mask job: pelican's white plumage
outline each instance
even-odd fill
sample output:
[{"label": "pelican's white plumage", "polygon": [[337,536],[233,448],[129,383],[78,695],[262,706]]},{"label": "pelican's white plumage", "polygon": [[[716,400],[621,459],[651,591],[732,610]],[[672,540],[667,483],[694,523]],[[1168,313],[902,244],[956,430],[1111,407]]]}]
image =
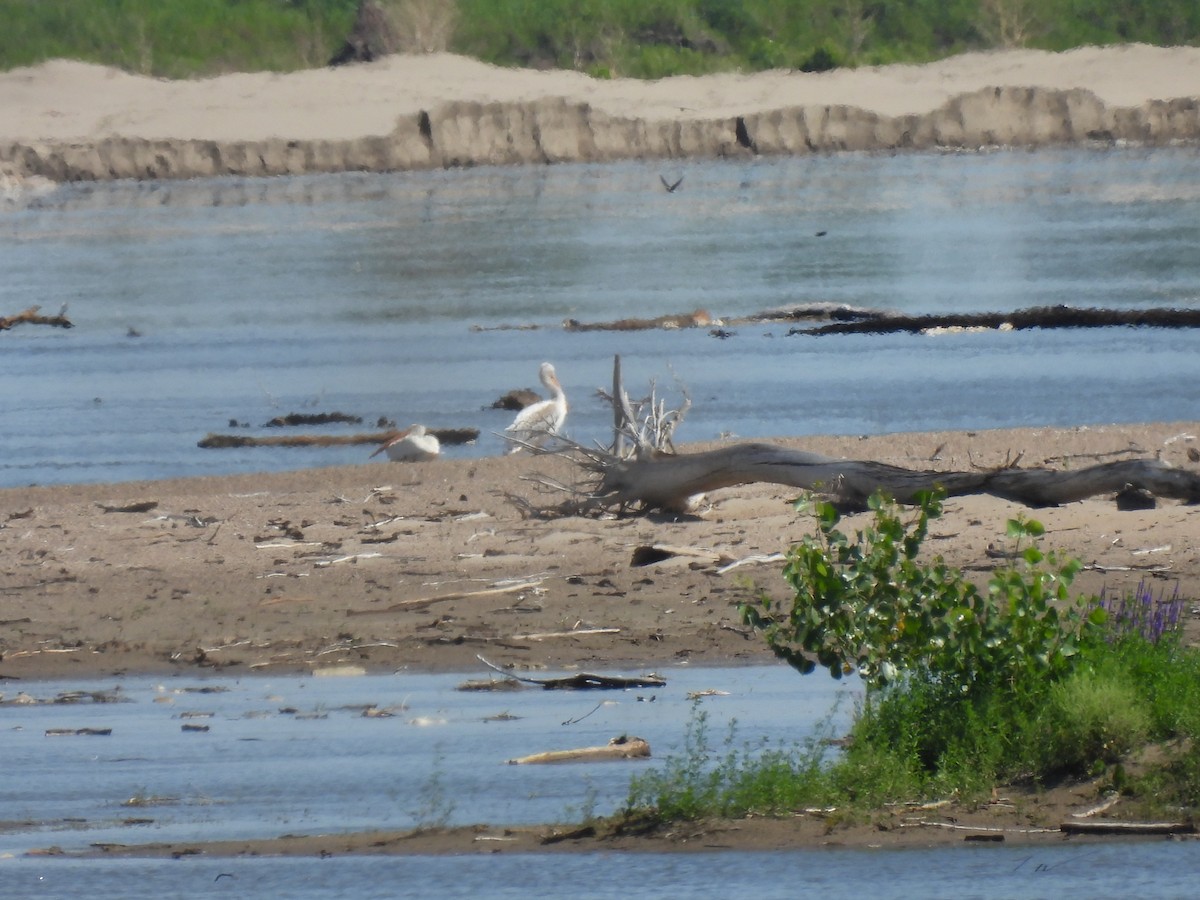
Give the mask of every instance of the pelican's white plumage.
[{"label": "pelican's white plumage", "polygon": [[[506,431],[512,439],[533,446],[541,446],[550,436],[558,434],[564,425],[568,410],[568,402],[553,365],[547,361],[540,365],[539,374],[541,382],[551,394],[550,398],[533,404],[521,410]],[[510,449],[510,453],[519,451],[523,447],[519,444]]]},{"label": "pelican's white plumage", "polygon": [[424,461],[436,458],[440,452],[440,443],[435,435],[427,433],[425,425],[414,424],[374,450],[371,457],[386,452],[388,458],[394,461]]}]

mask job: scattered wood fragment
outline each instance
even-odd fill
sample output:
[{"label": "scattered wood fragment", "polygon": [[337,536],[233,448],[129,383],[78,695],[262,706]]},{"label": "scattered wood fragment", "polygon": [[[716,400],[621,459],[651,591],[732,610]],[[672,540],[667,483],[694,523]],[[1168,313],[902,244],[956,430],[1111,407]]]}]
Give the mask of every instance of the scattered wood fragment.
[{"label": "scattered wood fragment", "polygon": [[567,319],[563,324],[564,331],[579,332],[604,330],[609,331],[633,331],[659,329],[674,329],[698,327],[707,327],[715,322],[710,313],[703,309],[697,309],[689,313],[661,316],[648,319],[631,318],[599,323],[583,323],[573,319]]},{"label": "scattered wood fragment", "polygon": [[9,330],[19,324],[44,325],[69,329],[75,326],[65,315],[65,305],[58,315],[52,316],[43,316],[39,314],[40,306],[36,305],[14,315],[6,317],[0,317],[0,331]]},{"label": "scattered wood fragment", "polygon": [[362,424],[362,417],[335,411],[330,413],[303,414],[299,413],[292,413],[285,416],[278,416],[264,423],[263,427],[273,428],[284,427],[294,427],[304,425],[315,426],[330,424]]},{"label": "scattered wood fragment", "polygon": [[477,658],[485,665],[508,678],[518,681],[538,685],[548,690],[570,690],[652,688],[666,686],[666,680],[657,675],[634,677],[609,676],[581,673],[561,678],[542,679],[518,676],[477,654]]},{"label": "scattered wood fragment", "polygon": [[141,513],[150,511],[158,507],[158,501],[139,501],[120,505],[111,505],[99,503],[95,504],[105,513]]},{"label": "scattered wood fragment", "polygon": [[459,691],[470,692],[508,692],[526,690],[525,686],[516,679],[507,677],[498,680],[493,678],[485,680],[468,680],[457,685],[455,689]]},{"label": "scattered wood fragment", "polygon": [[724,574],[736,568],[746,565],[753,565],[780,562],[786,559],[786,555],[780,552],[765,554],[757,554],[745,557],[720,566],[716,570],[717,574]]},{"label": "scattered wood fragment", "polygon": [[688,557],[702,559],[714,564],[726,564],[735,560],[733,556],[709,549],[659,544],[641,545],[634,548],[630,563],[631,567],[643,567],[679,557]]},{"label": "scattered wood fragment", "polygon": [[1194,823],[1185,821],[1167,822],[1101,820],[1083,821],[1065,821],[1060,826],[1061,831],[1068,834],[1081,834],[1100,835],[1104,834],[1125,835],[1151,835],[1192,834],[1197,831]]},{"label": "scattered wood fragment", "polygon": [[1088,818],[1101,813],[1105,812],[1120,802],[1120,794],[1113,793],[1106,798],[1102,803],[1083,811],[1072,813],[1072,818]]},{"label": "scattered wood fragment", "polygon": [[47,737],[53,736],[109,736],[113,733],[111,728],[95,728],[85,727],[76,729],[64,728],[53,728],[44,730]]},{"label": "scattered wood fragment", "polygon": [[367,552],[347,555],[331,559],[317,561],[314,565],[319,568],[323,568],[346,563],[356,563],[360,560],[378,558],[382,557],[382,554],[377,552]]},{"label": "scattered wood fragment", "polygon": [[508,760],[509,765],[552,764],[570,762],[587,762],[650,758],[651,750],[649,743],[640,737],[632,737],[621,735],[610,740],[607,745],[564,750],[542,752]]},{"label": "scattered wood fragment", "polygon": [[782,561],[786,556],[782,553],[758,554],[742,558],[737,558],[725,551],[659,544],[641,545],[634,548],[630,563],[631,567],[642,567],[666,561],[678,557],[689,557],[699,560],[704,560],[715,566],[717,574],[722,574],[745,565],[760,564]]},{"label": "scattered wood fragment", "polygon": [[516,634],[512,635],[512,640],[539,640],[580,636],[584,635],[613,634],[619,633],[623,630],[614,626],[606,628],[590,628],[574,629],[565,631]]},{"label": "scattered wood fragment", "polygon": [[312,670],[313,677],[358,677],[365,676],[367,673],[363,666],[346,664],[348,665],[339,665],[316,668]]},{"label": "scattered wood fragment", "polygon": [[512,593],[534,589],[542,583],[542,578],[538,577],[523,581],[475,591],[457,592],[402,601],[381,609],[347,610],[347,616],[382,614],[393,612],[419,610],[433,604],[458,600]]},{"label": "scattered wood fragment", "polygon": [[1004,833],[1031,834],[1052,833],[1061,831],[1061,828],[1047,827],[1032,827],[1028,828],[1012,827],[978,826],[948,822],[922,820],[900,823],[899,828],[927,827],[984,833]]}]

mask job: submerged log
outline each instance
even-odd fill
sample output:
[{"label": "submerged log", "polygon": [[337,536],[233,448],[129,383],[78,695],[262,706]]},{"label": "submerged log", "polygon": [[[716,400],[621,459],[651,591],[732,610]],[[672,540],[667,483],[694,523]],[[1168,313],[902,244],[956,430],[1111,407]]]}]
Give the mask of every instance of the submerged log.
[{"label": "submerged log", "polygon": [[39,314],[40,306],[35,305],[21,312],[9,317],[0,316],[0,330],[8,330],[19,324],[27,324],[46,325],[54,327],[69,328],[74,327],[72,322],[65,316],[65,305],[58,315],[52,316],[44,316]]},{"label": "submerged log", "polygon": [[1200,501],[1200,474],[1175,468],[1154,459],[1121,460],[1070,471],[1010,468],[972,472],[912,470],[873,461],[843,460],[763,443],[744,443],[693,454],[664,454],[628,459],[611,458],[603,467],[595,497],[606,504],[640,504],[649,508],[684,509],[690,497],[722,488],[748,483],[771,483],[828,493],[847,505],[860,506],[878,489],[902,503],[914,503],[920,493],[941,489],[949,496],[988,494],[1033,507],[1055,506],[1103,494],[1115,494],[1131,486],[1158,496],[1194,503]]},{"label": "submerged log", "polygon": [[[198,442],[197,446],[204,449],[219,449],[249,447],[264,447],[335,446],[369,444],[382,444],[398,434],[395,430],[380,432],[360,433],[348,435],[316,435],[260,436],[209,434]],[[450,428],[446,429],[428,429],[427,433],[435,435],[441,444],[452,445],[471,443],[479,437],[479,429],[469,428]]]},{"label": "submerged log", "polygon": [[1105,820],[1074,821],[1069,819],[1060,825],[1061,831],[1068,834],[1079,834],[1152,835],[1193,834],[1197,831],[1193,822],[1148,822]]},{"label": "submerged log", "polygon": [[601,689],[618,690],[634,688],[654,688],[666,686],[666,680],[657,675],[635,677],[609,676],[587,673],[580,673],[566,677],[542,679],[518,676],[487,660],[482,655],[477,655],[478,659],[488,667],[515,681],[537,685],[547,690],[592,690]]},{"label": "submerged log", "polygon": [[851,320],[833,322],[815,327],[790,329],[788,335],[879,334],[901,332],[919,333],[935,329],[973,330],[978,329],[1084,328],[1115,327],[1200,328],[1200,309],[1180,309],[1162,308],[1122,310],[1060,306],[1026,308],[1006,313],[994,312],[920,315],[886,314]]},{"label": "submerged log", "polygon": [[596,331],[633,331],[659,329],[674,329],[698,327],[707,327],[715,322],[708,310],[697,309],[689,313],[659,316],[649,319],[633,318],[604,322],[584,323],[574,319],[568,319],[562,324],[565,330],[573,332]]},{"label": "submerged log", "polygon": [[282,427],[293,427],[302,425],[351,424],[362,424],[362,417],[336,411],[329,413],[318,413],[314,414],[294,413],[274,418],[265,423],[263,427],[273,428]]}]

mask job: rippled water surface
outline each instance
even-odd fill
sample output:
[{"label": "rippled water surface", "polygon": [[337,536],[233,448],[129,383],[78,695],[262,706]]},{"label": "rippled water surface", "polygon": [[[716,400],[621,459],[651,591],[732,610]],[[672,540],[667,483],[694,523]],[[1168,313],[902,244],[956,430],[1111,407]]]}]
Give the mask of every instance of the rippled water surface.
[{"label": "rippled water surface", "polygon": [[[1138,307],[1200,306],[1200,158],[1194,149],[883,156],[498,169],[370,175],[66,186],[28,208],[0,210],[0,315],[38,303],[51,314],[66,302],[74,330],[23,327],[0,333],[0,485],[128,479],[291,468],[364,461],[365,448],[202,450],[195,445],[207,432],[266,433],[260,425],[285,413],[340,411],[364,417],[360,430],[374,430],[377,418],[482,430],[481,440],[450,455],[496,454],[511,414],[486,408],[505,390],[536,385],[537,363],[554,360],[573,404],[567,431],[585,443],[604,438],[611,415],[593,391],[610,383],[612,356],[621,352],[631,392],[655,379],[662,391],[685,387],[694,404],[678,438],[704,441],[729,432],[747,437],[1199,418],[1200,359],[1193,331],[1111,330],[868,337],[788,337],[786,326],[739,326],[723,341],[703,330],[565,333],[559,323],[676,314],[701,307],[722,318],[780,306],[828,301],[917,312],[1003,310],[1050,304]],[[659,173],[685,178],[676,194],[661,190]]]},{"label": "rippled water surface", "polygon": [[[53,898],[212,897],[578,897],[585,898],[796,897],[797,891],[833,898],[879,893],[896,898],[1191,897],[1200,856],[1200,842],[1071,843],[1033,847],[961,847],[932,850],[831,849],[749,853],[720,852],[430,857],[87,859],[23,855],[31,849],[58,847],[70,853],[94,844],[251,838],[447,823],[576,821],[588,812],[609,813],[625,798],[630,778],[681,752],[688,725],[705,713],[708,743],[717,750],[797,747],[816,736],[841,732],[852,710],[857,687],[816,676],[802,678],[785,666],[715,669],[680,666],[665,672],[666,688],[596,693],[532,690],[504,694],[455,691],[463,676],[396,675],[348,678],[134,679],[23,685],[27,697],[44,702],[92,691],[122,702],[15,704],[18,686],[6,685],[0,745],[7,775],[0,793],[0,896]],[[652,760],[560,766],[509,766],[506,759],[535,751],[601,744],[616,733],[638,734],[652,742]],[[47,729],[112,729],[106,736],[49,736]],[[363,708],[387,710],[389,717],[363,717]],[[183,725],[207,725],[208,731],[183,731]],[[701,700],[688,699],[696,691],[716,691]]]}]

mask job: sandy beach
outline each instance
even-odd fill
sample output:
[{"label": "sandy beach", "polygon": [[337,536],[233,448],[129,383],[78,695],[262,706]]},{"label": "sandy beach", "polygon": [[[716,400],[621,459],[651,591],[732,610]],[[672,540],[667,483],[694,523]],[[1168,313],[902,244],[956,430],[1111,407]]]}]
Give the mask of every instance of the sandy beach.
[{"label": "sandy beach", "polygon": [[[795,489],[761,483],[713,492],[694,515],[615,518],[554,515],[560,499],[521,476],[541,473],[568,483],[577,475],[562,458],[516,455],[475,460],[390,463],[283,473],[106,485],[43,487],[0,490],[0,623],[0,678],[76,677],[137,672],[293,673],[349,664],[373,671],[420,670],[484,671],[475,655],[524,671],[629,666],[650,670],[684,660],[724,664],[768,661],[768,651],[741,624],[736,606],[759,591],[786,592],[777,555],[812,530],[812,522],[793,508]],[[1200,508],[1168,500],[1151,510],[1117,511],[1110,495],[1039,511],[985,495],[950,500],[927,549],[984,581],[1006,547],[1005,521],[1026,514],[1046,524],[1045,546],[1078,556],[1088,567],[1076,583],[1081,591],[1132,590],[1141,579],[1192,598],[1200,592]],[[843,458],[877,460],[913,469],[954,470],[1001,466],[1020,456],[1022,466],[1070,469],[1120,458],[1154,457],[1195,470],[1186,451],[1196,448],[1200,422],[1143,425],[792,439],[780,443]],[[634,564],[638,547],[675,547],[670,557],[649,565]],[[861,514],[846,520],[851,528],[868,521]]]},{"label": "sandy beach", "polygon": [[1200,48],[1130,45],[1055,53],[1027,50],[966,54],[923,66],[897,65],[809,74],[791,71],[670,78],[649,82],[626,79],[597,80],[575,72],[506,69],[447,54],[390,57],[370,64],[283,74],[235,74],[189,81],[166,81],[61,59],[0,74],[0,168],[11,178],[43,177],[58,181],[421,169],[474,165],[789,155],[850,150],[953,149],[1012,146],[1038,147],[1081,142],[1157,144],[1200,139]]},{"label": "sandy beach", "polygon": [[[484,673],[478,655],[519,672],[661,668],[684,661],[724,665],[767,662],[770,653],[741,623],[736,605],[760,592],[785,594],[778,556],[813,527],[793,506],[796,490],[761,483],[716,491],[690,516],[615,517],[555,516],[556,500],[522,477],[534,472],[570,481],[576,474],[563,459],[521,455],[473,460],[396,463],[173,481],[0,489],[0,679],[82,678],[130,673],[306,673],[334,667]],[[642,158],[720,157],[855,150],[946,149],[1126,141],[1150,144],[1200,139],[1200,49],[1130,46],[1052,54],[1028,51],[966,55],[924,67],[900,66],[812,75],[773,73],[668,79],[660,82],[596,81],[575,73],[503,70],[449,55],[392,58],[364,66],[281,75],[233,75],[193,82],[165,82],[63,60],[0,75],[0,198],[34,179],[77,180],[276,174]],[[1167,500],[1150,509],[1118,512],[1110,495],[1035,511],[989,496],[952,499],[926,546],[982,583],[1003,559],[1006,520],[1025,514],[1046,524],[1045,546],[1082,559],[1079,592],[1130,591],[1144,578],[1157,590],[1200,596],[1200,508]],[[937,471],[1019,465],[1073,470],[1096,462],[1144,457],[1195,470],[1200,422],[779,439],[779,443],[825,454]],[[367,836],[217,848],[208,852],[471,852],[476,830],[436,838]],[[733,845],[760,848],[827,842],[821,825],[809,824],[715,827]],[[657,545],[671,548],[659,562],[635,565],[637,550]],[[545,847],[531,830],[516,850]],[[1200,626],[1193,610],[1185,626],[1192,641]],[[849,841],[879,839],[864,829]]]}]

